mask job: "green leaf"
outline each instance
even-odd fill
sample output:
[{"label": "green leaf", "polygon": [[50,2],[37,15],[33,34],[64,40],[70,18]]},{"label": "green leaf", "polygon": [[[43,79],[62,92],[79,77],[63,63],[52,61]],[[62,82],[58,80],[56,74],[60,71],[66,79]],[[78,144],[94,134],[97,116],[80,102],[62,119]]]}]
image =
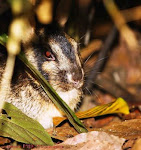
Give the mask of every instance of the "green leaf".
[{"label": "green leaf", "polygon": [[36,145],[53,145],[53,143],[51,138],[49,135],[39,123],[31,118],[27,116],[14,106],[12,104],[5,102],[4,108],[3,109],[5,110],[6,114],[1,114],[0,117],[0,135],[5,137],[9,137],[17,141],[24,143]]},{"label": "green leaf", "polygon": [[79,133],[87,132],[87,129],[85,127],[75,114],[69,107],[60,97],[56,92],[46,80],[38,70],[34,68],[35,67],[31,64],[30,63],[26,58],[23,52],[20,52],[20,54],[18,56],[23,62],[32,72],[36,77],[40,83],[42,87],[48,96],[59,109],[66,115],[70,122]]},{"label": "green leaf", "polygon": [[4,47],[6,42],[7,42],[8,36],[6,34],[2,34],[1,36],[0,34],[0,45],[1,43]]}]

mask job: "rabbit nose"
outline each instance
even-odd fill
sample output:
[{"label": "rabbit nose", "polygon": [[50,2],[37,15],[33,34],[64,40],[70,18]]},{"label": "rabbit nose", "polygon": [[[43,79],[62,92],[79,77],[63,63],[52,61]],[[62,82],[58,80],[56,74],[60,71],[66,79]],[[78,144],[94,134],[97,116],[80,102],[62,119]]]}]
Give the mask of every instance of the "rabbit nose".
[{"label": "rabbit nose", "polygon": [[79,88],[82,87],[83,83],[83,74],[82,70],[78,70],[70,74],[69,79],[70,83],[72,83],[73,84],[75,88]]},{"label": "rabbit nose", "polygon": [[76,71],[78,72],[73,72],[72,75],[72,80],[75,82],[81,81],[82,79],[82,72],[80,71]]}]

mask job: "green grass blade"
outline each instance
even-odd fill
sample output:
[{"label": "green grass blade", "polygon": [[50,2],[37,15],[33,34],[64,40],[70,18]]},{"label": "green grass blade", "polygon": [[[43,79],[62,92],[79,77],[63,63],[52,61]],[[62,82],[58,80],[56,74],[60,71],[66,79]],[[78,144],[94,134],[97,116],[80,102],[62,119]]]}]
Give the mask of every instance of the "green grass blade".
[{"label": "green grass blade", "polygon": [[0,34],[0,44],[4,46],[5,46],[6,42],[7,42],[8,36],[6,34],[2,34],[1,36]]}]

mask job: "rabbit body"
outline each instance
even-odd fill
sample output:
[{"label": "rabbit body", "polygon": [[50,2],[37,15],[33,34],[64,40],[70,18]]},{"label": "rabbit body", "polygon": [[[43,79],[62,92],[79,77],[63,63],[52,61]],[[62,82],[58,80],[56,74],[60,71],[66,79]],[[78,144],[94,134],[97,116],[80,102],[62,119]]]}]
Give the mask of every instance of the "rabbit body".
[{"label": "rabbit body", "polygon": [[[77,106],[80,101],[82,94],[82,90],[84,73],[82,67],[79,55],[77,43],[71,38],[67,35],[56,25],[49,25],[47,26],[43,26],[30,33],[30,35],[24,38],[22,44],[22,48],[27,58],[34,67],[39,70],[48,82],[49,82],[59,95],[70,107],[73,111]],[[28,116],[38,121],[45,129],[49,128],[53,126],[53,122],[52,118],[55,117],[64,115],[53,103],[46,94],[43,90],[40,84],[36,79],[30,72],[29,70],[25,69],[24,65],[17,59],[14,71],[13,77],[10,88],[10,93],[7,97],[6,100],[14,105],[24,113]],[[5,67],[6,55],[1,50],[0,55],[0,78],[1,78]]]}]

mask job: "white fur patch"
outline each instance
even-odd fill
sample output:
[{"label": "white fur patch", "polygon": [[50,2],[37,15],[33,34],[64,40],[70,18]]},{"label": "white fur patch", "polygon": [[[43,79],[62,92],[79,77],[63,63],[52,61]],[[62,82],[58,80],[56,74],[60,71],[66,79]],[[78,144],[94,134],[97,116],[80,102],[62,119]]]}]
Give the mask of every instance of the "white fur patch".
[{"label": "white fur patch", "polygon": [[72,110],[75,110],[73,109],[77,106],[76,105],[80,100],[81,92],[75,89],[72,89],[72,90],[65,92],[60,92],[62,91],[57,92],[62,99],[69,105]]},{"label": "white fur patch", "polygon": [[58,66],[60,70],[69,70],[70,68],[70,63],[67,57],[63,54],[62,50],[57,43],[55,43],[51,41],[50,42],[51,49],[56,53],[57,57],[58,55],[59,64],[58,65],[60,66]]}]

